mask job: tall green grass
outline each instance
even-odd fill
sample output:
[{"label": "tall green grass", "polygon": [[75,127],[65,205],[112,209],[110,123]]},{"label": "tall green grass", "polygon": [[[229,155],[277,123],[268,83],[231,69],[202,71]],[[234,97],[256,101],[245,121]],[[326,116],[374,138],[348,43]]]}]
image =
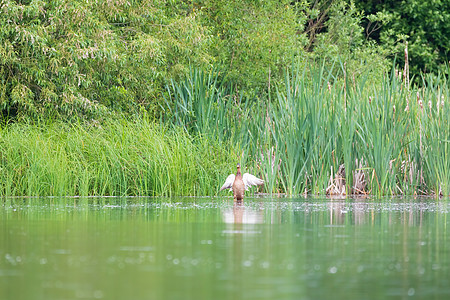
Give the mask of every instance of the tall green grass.
[{"label": "tall green grass", "polygon": [[0,195],[7,196],[126,195],[202,195],[214,193],[217,189],[217,184],[222,178],[222,171],[230,168],[227,163],[228,159],[236,160],[234,153],[228,146],[220,147],[205,138],[193,138],[182,130],[173,130],[142,119],[137,121],[109,121],[100,126],[72,125],[60,123],[34,125],[20,124],[9,125],[0,130]]},{"label": "tall green grass", "polygon": [[272,89],[273,99],[248,99],[222,84],[218,70],[206,71],[193,69],[184,81],[169,83],[167,96],[162,103],[165,113],[160,124],[149,121],[145,116],[136,120],[112,120],[99,124],[67,124],[62,122],[43,124],[12,124],[0,127],[0,196],[129,195],[214,195],[228,174],[234,171],[238,161],[246,171],[265,179],[265,184],[259,191],[294,195],[302,193],[324,194],[340,165],[345,165],[346,193],[352,193],[354,171],[363,171],[367,184],[365,193],[379,195],[450,194],[450,102],[449,82],[446,76],[436,77],[424,76],[420,87],[406,85],[395,70],[385,75],[382,82],[376,82],[365,76],[348,74],[344,63],[337,61],[333,64],[294,63],[286,72],[284,84]]},{"label": "tall green grass", "polygon": [[449,80],[446,78],[428,76],[423,78],[423,88],[417,90],[414,94],[417,100],[411,111],[413,118],[416,134],[416,138],[410,147],[412,153],[415,153],[415,162],[417,165],[415,172],[420,173],[418,185],[426,192],[429,191],[446,195],[450,195],[450,160],[449,156],[450,152],[450,112],[449,101],[450,97],[449,88]]},{"label": "tall green grass", "polygon": [[[182,124],[184,128],[197,128],[197,132],[219,140],[228,140],[235,146],[237,159],[246,164],[246,169],[265,179],[265,192],[284,192],[290,194],[308,193],[324,194],[330,179],[343,163],[345,170],[347,195],[352,193],[353,175],[355,171],[364,171],[367,184],[366,193],[381,195],[416,194],[450,194],[450,169],[449,80],[445,77],[424,77],[422,87],[407,85],[394,69],[381,82],[373,81],[368,76],[348,74],[344,63],[337,61],[333,64],[296,63],[286,72],[285,83],[277,88],[274,98],[270,101],[239,98],[236,102],[218,82],[200,80],[198,74],[193,75],[185,83],[173,84],[173,102],[179,109],[191,107],[183,112],[184,116],[172,114],[173,119],[181,119],[172,124]],[[195,86],[197,90],[221,89],[213,100],[195,92],[192,88],[181,94],[180,89],[188,90],[188,86]],[[202,116],[203,108],[213,101],[215,106]],[[182,121],[186,116],[196,116],[189,122]],[[228,136],[222,135],[228,129]]]}]

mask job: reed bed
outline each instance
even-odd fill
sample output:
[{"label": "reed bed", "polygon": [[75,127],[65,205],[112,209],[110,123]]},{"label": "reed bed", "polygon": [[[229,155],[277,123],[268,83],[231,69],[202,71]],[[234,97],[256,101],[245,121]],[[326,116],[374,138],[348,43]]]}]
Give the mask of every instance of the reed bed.
[{"label": "reed bed", "polygon": [[229,157],[236,161],[233,149],[229,150],[229,146],[221,147],[202,138],[193,138],[181,130],[168,129],[144,119],[134,121],[111,121],[98,126],[60,123],[32,125],[22,124],[9,125],[0,130],[0,196],[42,196],[135,195],[140,196],[147,195],[205,195],[215,191],[223,170],[232,170],[227,163]]},{"label": "reed bed", "polygon": [[[172,91],[188,90],[188,86],[205,86],[199,89],[216,91],[214,100],[201,96],[185,96],[195,94],[194,88],[181,99],[180,92],[172,93],[175,105],[179,108],[191,107],[178,115],[171,114],[177,124],[213,139],[231,141],[237,151],[236,156],[245,167],[266,181],[264,191],[269,193],[306,194],[332,194],[417,195],[450,195],[450,157],[449,83],[446,77],[424,77],[421,87],[412,86],[394,69],[380,81],[375,81],[363,75],[346,74],[345,64],[338,61],[333,64],[321,64],[295,63],[286,73],[285,83],[277,88],[274,98],[266,101],[240,98],[229,94],[213,80],[201,81],[192,76],[184,83],[172,83]],[[209,106],[208,115],[202,115],[202,107],[213,102],[215,106]],[[329,187],[339,180],[343,187],[334,190]],[[213,71],[203,77],[217,78]],[[185,122],[186,115],[193,117]]]},{"label": "reed bed", "polygon": [[44,124],[13,124],[0,127],[0,196],[133,195],[215,195],[228,174],[235,171],[236,163],[240,162],[244,169],[264,179],[266,184],[257,191],[271,193],[337,195],[361,194],[384,195],[450,195],[450,123],[449,82],[446,76],[423,76],[421,86],[412,86],[394,69],[379,82],[362,75],[346,74],[345,64],[337,61],[333,64],[294,63],[286,72],[284,84],[272,89],[273,99],[254,99],[238,94],[224,84],[219,70],[204,71],[193,69],[185,80],[168,84],[166,98],[161,102],[164,113],[158,125],[144,116],[136,120],[112,120],[99,124],[68,124],[60,122]]}]

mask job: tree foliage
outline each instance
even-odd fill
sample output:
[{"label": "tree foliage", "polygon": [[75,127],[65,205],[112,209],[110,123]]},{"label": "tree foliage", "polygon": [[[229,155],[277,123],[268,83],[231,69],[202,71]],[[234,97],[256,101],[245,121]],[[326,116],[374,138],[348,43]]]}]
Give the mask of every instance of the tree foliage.
[{"label": "tree foliage", "polygon": [[449,5],[443,1],[393,1],[396,5],[381,1],[316,0],[310,2],[302,0],[229,0],[112,0],[106,1],[70,0],[0,0],[0,113],[7,118],[47,118],[51,117],[97,119],[116,113],[134,114],[144,109],[155,116],[159,115],[168,82],[182,79],[192,67],[208,70],[219,66],[221,80],[239,91],[260,99],[265,98],[270,85],[283,84],[284,70],[289,67],[293,59],[327,60],[332,64],[339,60],[345,73],[355,75],[371,71],[375,77],[380,76],[389,64],[385,58],[398,52],[405,38],[409,41],[413,69],[435,70],[440,68],[448,55],[449,43],[449,25],[442,20],[448,19]]},{"label": "tree foliage", "polygon": [[9,0],[2,0],[0,8],[0,70],[1,82],[0,105],[3,115],[22,117],[48,116],[59,115],[66,117],[81,116],[89,118],[97,118],[105,115],[112,111],[132,113],[142,104],[150,110],[157,106],[156,101],[160,96],[165,78],[182,74],[191,62],[200,66],[210,64],[213,58],[208,54],[211,40],[206,28],[200,24],[197,13],[184,14],[169,6],[165,6],[165,1],[102,1],[92,2],[85,0],[70,1],[66,0],[46,1],[33,0],[20,2]]},{"label": "tree foliage", "polygon": [[310,21],[307,31],[309,34],[309,47],[312,57],[319,61],[326,59],[333,61],[338,61],[341,65],[341,70],[349,75],[353,77],[368,73],[372,79],[377,79],[380,81],[389,64],[386,59],[387,55],[387,50],[378,45],[372,40],[367,40],[364,35],[364,30],[361,24],[365,16],[356,7],[353,1],[348,2],[344,1],[324,0],[326,1],[316,1],[315,6],[310,10],[313,22]]},{"label": "tree foliage", "polygon": [[430,72],[434,73],[447,70],[446,65],[449,61],[450,47],[450,6],[450,1],[434,0],[423,1],[421,0],[399,0],[391,1],[379,0],[361,1],[355,1],[358,8],[362,10],[367,17],[362,24],[366,29],[366,36],[371,37],[387,49],[392,56],[397,55],[400,61],[404,62],[404,57],[402,54],[405,47],[405,42],[408,42],[409,55],[411,70],[413,74],[417,75],[421,72]]},{"label": "tree foliage", "polygon": [[288,0],[276,1],[259,1],[247,0],[241,1],[217,0],[206,0],[201,4],[206,16],[205,21],[207,25],[211,30],[215,40],[213,52],[218,62],[224,65],[228,80],[245,89],[253,89],[258,92],[267,88],[270,76],[274,80],[282,78],[284,68],[291,62],[292,58],[300,56],[304,53],[305,39],[302,21],[298,16]]}]

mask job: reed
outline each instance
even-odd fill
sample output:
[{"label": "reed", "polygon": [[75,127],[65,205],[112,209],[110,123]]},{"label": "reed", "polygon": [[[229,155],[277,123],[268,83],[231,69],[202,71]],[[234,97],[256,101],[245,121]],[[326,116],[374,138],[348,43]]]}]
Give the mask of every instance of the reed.
[{"label": "reed", "polygon": [[0,196],[30,196],[145,195],[198,195],[215,194],[218,182],[223,179],[220,171],[230,167],[225,164],[229,158],[236,159],[229,147],[221,147],[202,138],[195,139],[181,130],[171,130],[143,119],[135,121],[110,121],[100,126],[74,125],[59,123],[39,125],[15,124],[2,128],[0,134],[0,147],[1,153]]},{"label": "reed", "polygon": [[[450,162],[448,158],[449,145],[448,82],[446,77],[424,77],[422,87],[411,86],[393,69],[390,74],[386,74],[381,82],[373,81],[366,75],[347,74],[346,64],[338,60],[333,63],[314,64],[296,61],[286,72],[284,84],[277,87],[273,100],[255,101],[241,97],[238,101],[230,101],[233,97],[227,94],[228,90],[222,87],[214,101],[191,88],[190,99],[175,93],[174,103],[184,103],[179,107],[193,107],[187,114],[196,117],[188,122],[175,122],[194,132],[206,135],[214,140],[229,140],[235,147],[236,155],[247,167],[266,181],[264,192],[283,192],[293,195],[303,193],[324,194],[340,166],[344,166],[345,174],[341,174],[346,183],[344,189],[346,195],[355,192],[355,174],[364,179],[365,189],[362,193],[381,195],[449,193]],[[201,102],[200,108],[210,101],[219,104],[211,115],[210,109],[203,117],[198,115],[202,110],[190,103]],[[200,86],[208,83],[206,89],[219,86],[216,82],[201,80],[194,74],[188,86]],[[180,90],[179,86],[172,84],[173,91]],[[204,126],[205,120],[214,125]],[[201,120],[202,125],[197,125],[197,120]],[[417,93],[418,99],[412,99]]]},{"label": "reed", "polygon": [[[169,83],[163,107],[165,111],[160,124],[152,123],[146,115],[136,120],[112,120],[99,124],[69,124],[58,122],[33,125],[20,123],[2,126],[0,130],[0,196],[131,195],[215,195],[226,176],[235,170],[236,163],[240,162],[246,170],[264,179],[266,184],[259,191],[271,193],[304,194],[325,194],[334,179],[345,183],[340,193],[350,194],[356,192],[378,195],[450,194],[450,140],[449,82],[446,76],[423,76],[421,87],[409,85],[394,69],[380,82],[374,82],[368,76],[347,74],[346,64],[338,60],[333,63],[316,64],[305,62],[296,62],[286,71],[284,84],[272,89],[273,99],[254,99],[238,94],[221,82],[221,73],[216,69],[209,72],[193,69],[184,81]],[[357,190],[354,185],[357,178],[364,180],[363,190]]]},{"label": "reed", "polygon": [[422,78],[423,82],[423,87],[415,91],[416,97],[411,114],[413,114],[415,123],[418,129],[416,135],[417,137],[411,146],[416,153],[416,158],[417,172],[420,174],[418,184],[424,192],[429,193],[450,195],[450,162],[449,158],[450,148],[450,118],[449,101],[450,97],[449,88],[449,83],[446,78],[427,76]]},{"label": "reed", "polygon": [[208,72],[202,70],[191,68],[189,74],[183,81],[177,82],[172,79],[167,88],[167,95],[162,109],[166,112],[164,115],[164,121],[169,124],[178,128],[182,128],[191,134],[198,135],[206,135],[213,136],[222,141],[230,138],[234,128],[237,123],[232,121],[230,117],[232,110],[232,99],[229,97],[229,93],[219,79],[220,71],[214,68]]}]

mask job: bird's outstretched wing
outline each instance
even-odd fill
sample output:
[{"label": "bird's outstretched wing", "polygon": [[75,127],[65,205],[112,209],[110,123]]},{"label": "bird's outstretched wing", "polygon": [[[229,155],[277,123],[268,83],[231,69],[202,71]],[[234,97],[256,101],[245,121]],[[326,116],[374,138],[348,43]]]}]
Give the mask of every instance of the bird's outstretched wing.
[{"label": "bird's outstretched wing", "polygon": [[243,176],[243,180],[245,185],[245,189],[248,190],[250,186],[259,185],[263,185],[264,183],[264,181],[251,174],[247,173],[246,172]]},{"label": "bird's outstretched wing", "polygon": [[226,189],[231,189],[235,179],[235,175],[234,174],[230,174],[226,179],[225,183],[223,185],[220,189],[220,191]]}]

